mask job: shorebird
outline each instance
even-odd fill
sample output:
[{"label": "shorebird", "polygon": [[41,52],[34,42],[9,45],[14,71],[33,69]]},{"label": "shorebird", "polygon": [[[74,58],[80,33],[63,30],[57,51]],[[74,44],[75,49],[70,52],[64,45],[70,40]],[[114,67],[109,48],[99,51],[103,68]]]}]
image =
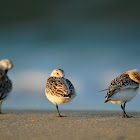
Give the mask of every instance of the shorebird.
[{"label": "shorebird", "polygon": [[58,104],[67,103],[71,101],[76,95],[75,90],[73,85],[69,80],[65,78],[65,74],[63,70],[59,69],[54,69],[56,70],[53,70],[50,76],[47,81],[46,86],[45,93],[47,98],[54,104],[55,104],[59,115],[58,117],[63,117],[65,116],[61,116],[58,108]]},{"label": "shorebird", "polygon": [[4,59],[0,61],[0,115],[2,113],[1,110],[3,100],[5,100],[12,89],[12,83],[10,79],[9,79],[7,75],[9,69],[10,70],[13,66],[13,65],[11,61],[7,59]]},{"label": "shorebird", "polygon": [[134,70],[130,70],[123,73],[113,80],[111,82],[107,90],[108,90],[105,98],[106,98],[105,102],[103,103],[109,102],[107,101],[111,101],[114,104],[120,104],[121,106],[122,111],[123,109],[123,118],[130,118],[133,116],[128,116],[126,112],[125,111],[125,107],[126,103],[133,99],[136,95],[138,92],[140,80],[140,74],[135,68]]}]

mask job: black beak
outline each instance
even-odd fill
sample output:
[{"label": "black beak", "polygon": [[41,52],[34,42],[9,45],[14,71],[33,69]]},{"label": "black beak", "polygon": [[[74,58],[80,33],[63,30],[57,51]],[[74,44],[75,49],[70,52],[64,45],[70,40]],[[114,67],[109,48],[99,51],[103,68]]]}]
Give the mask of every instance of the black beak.
[{"label": "black beak", "polygon": [[8,69],[6,69],[5,72],[6,75],[8,73]]}]

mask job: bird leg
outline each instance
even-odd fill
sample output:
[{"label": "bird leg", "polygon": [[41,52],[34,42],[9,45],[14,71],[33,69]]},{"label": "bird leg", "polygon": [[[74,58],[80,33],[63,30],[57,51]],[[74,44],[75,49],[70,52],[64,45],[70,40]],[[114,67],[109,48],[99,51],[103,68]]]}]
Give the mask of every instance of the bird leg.
[{"label": "bird leg", "polygon": [[122,118],[125,118],[124,108],[121,103],[121,107],[123,111],[123,115]]},{"label": "bird leg", "polygon": [[132,118],[132,116],[128,116],[126,112],[125,111],[125,107],[126,101],[123,105],[123,107],[121,103],[121,105],[122,111],[123,109],[123,114],[122,118]]},{"label": "bird leg", "polygon": [[61,116],[58,108],[58,107],[57,103],[56,106],[59,116],[56,117],[67,117],[65,116]]},{"label": "bird leg", "polygon": [[59,115],[58,117],[61,117],[57,104],[56,103],[56,107]]}]

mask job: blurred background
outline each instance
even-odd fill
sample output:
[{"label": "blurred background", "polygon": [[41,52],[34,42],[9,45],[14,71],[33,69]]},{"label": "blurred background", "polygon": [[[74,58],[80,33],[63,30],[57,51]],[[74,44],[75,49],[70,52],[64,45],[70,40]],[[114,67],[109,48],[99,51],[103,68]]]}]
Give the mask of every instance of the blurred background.
[{"label": "blurred background", "polygon": [[[44,92],[47,79],[53,69],[60,68],[64,70],[67,78],[69,78],[76,88],[77,96],[70,103],[66,104],[60,105],[60,110],[66,109],[67,110],[121,110],[119,105],[114,105],[109,102],[105,104],[104,103],[106,91],[99,93],[97,91],[107,88],[110,82],[120,74],[125,71],[132,69],[136,69],[140,70],[140,7],[139,9],[140,2],[137,0],[132,1],[128,0],[75,0],[68,1],[60,0],[23,0],[9,0],[5,1],[1,1],[0,8],[0,59],[9,58],[14,64],[14,68],[8,73],[9,77],[13,82],[13,89],[8,99],[3,102],[3,109],[32,109],[36,110],[40,109],[45,110],[56,110],[54,105],[47,99]],[[129,110],[140,111],[140,94],[138,94],[132,101],[127,104],[126,109]]]}]

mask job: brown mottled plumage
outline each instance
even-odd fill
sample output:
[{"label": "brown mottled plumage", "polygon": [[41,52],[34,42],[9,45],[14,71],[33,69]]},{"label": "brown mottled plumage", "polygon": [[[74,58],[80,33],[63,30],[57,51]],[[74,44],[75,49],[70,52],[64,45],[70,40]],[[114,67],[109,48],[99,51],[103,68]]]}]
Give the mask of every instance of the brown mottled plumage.
[{"label": "brown mottled plumage", "polygon": [[135,70],[130,70],[123,73],[113,80],[111,82],[108,88],[108,91],[107,91],[105,103],[109,101],[111,101],[111,102],[116,104],[117,103],[121,104],[124,103],[124,106],[121,105],[122,110],[123,108],[124,113],[123,117],[130,117],[126,114],[125,110],[125,106],[126,102],[129,102],[138,92],[139,85],[140,81],[140,74],[137,70],[133,69]]},{"label": "brown mottled plumage", "polygon": [[74,92],[74,88],[71,82],[67,79],[59,77],[49,77],[47,81],[46,88],[46,92],[49,94],[60,97],[71,97],[71,96]]},{"label": "brown mottled plumage", "polygon": [[134,70],[130,71],[128,71],[123,73],[119,76],[113,80],[111,82],[108,88],[108,91],[106,97],[107,97],[105,101],[106,102],[108,102],[110,99],[110,97],[122,89],[129,88],[138,88],[139,86],[139,85],[138,81],[140,76],[139,77],[138,71]]},{"label": "brown mottled plumage", "polygon": [[57,104],[67,103],[75,97],[76,95],[74,87],[70,81],[68,79],[64,78],[64,71],[60,69],[56,69],[54,70],[53,70],[50,76],[47,81],[46,86],[45,93],[47,97],[51,102],[55,104],[59,114],[59,117],[62,117],[59,112]]}]

